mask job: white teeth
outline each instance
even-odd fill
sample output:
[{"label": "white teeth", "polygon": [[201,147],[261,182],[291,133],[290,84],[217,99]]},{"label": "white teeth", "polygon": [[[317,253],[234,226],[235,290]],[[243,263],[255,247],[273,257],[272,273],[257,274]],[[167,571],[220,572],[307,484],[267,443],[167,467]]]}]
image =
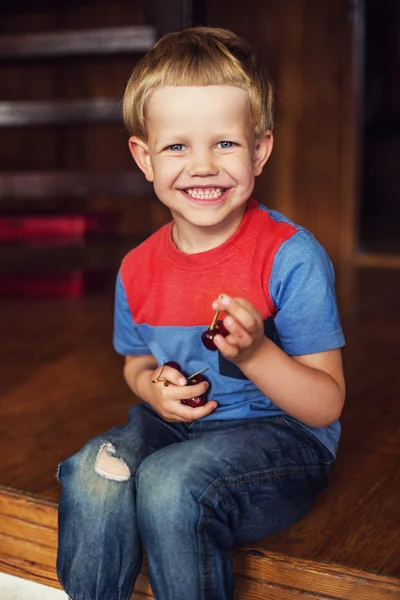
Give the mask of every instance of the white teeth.
[{"label": "white teeth", "polygon": [[188,188],[184,190],[187,194],[196,199],[215,199],[220,197],[224,193],[224,188]]}]

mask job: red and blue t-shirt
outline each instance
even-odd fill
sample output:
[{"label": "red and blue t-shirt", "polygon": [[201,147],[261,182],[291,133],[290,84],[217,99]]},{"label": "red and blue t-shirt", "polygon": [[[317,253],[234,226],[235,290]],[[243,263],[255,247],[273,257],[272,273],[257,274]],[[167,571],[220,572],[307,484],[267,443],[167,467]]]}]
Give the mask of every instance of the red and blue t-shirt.
[{"label": "red and blue t-shirt", "polygon": [[[329,257],[310,232],[296,225],[282,215],[250,199],[246,212],[238,229],[225,243],[211,250],[194,254],[186,254],[178,250],[171,239],[173,221],[164,226],[124,257],[116,282],[114,340],[115,349],[122,355],[153,355],[159,364],[173,360],[179,363],[186,377],[206,367],[205,375],[210,384],[208,396],[218,403],[218,408],[205,418],[209,420],[249,418],[286,414],[264,395],[235,365],[220,354],[206,349],[201,340],[201,333],[209,327],[214,316],[211,303],[221,292],[246,299],[254,305],[263,316],[265,334],[291,356],[327,351],[345,345],[337,307],[334,285],[334,273]],[[335,454],[340,433],[339,421],[322,429],[308,428]]]}]

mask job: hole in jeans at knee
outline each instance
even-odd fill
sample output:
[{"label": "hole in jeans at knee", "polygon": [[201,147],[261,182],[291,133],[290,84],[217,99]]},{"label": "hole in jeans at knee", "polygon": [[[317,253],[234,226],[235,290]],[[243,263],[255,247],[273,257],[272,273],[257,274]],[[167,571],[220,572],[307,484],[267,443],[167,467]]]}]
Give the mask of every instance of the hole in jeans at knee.
[{"label": "hole in jeans at knee", "polygon": [[124,459],[115,456],[116,450],[112,444],[108,443],[104,443],[100,448],[97,456],[94,469],[97,474],[109,480],[116,481],[127,481],[130,477],[130,471],[127,465],[123,460]]}]

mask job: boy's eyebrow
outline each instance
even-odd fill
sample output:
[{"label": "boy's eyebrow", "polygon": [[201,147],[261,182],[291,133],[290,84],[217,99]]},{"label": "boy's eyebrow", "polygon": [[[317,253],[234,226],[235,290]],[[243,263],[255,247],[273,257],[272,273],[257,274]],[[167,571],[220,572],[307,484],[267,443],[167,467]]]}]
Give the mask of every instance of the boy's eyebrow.
[{"label": "boy's eyebrow", "polygon": [[231,139],[232,138],[236,138],[245,137],[245,132],[240,130],[235,130],[237,131],[224,132],[215,136],[215,138],[219,140],[220,141],[227,140],[227,141]]},{"label": "boy's eyebrow", "polygon": [[[164,137],[154,138],[154,144],[156,147],[161,146],[166,146],[179,143],[182,144],[188,143],[187,134],[181,133],[174,134],[169,134]],[[218,132],[213,135],[213,139],[216,141],[228,141],[232,138],[246,138],[246,131],[239,129],[234,129],[236,130]]]}]

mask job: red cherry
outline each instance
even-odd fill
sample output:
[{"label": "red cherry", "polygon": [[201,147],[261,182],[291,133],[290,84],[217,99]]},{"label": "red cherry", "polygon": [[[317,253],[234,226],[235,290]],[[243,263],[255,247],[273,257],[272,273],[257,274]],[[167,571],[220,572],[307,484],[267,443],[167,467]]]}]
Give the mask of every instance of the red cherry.
[{"label": "red cherry", "polygon": [[222,320],[217,320],[219,321],[214,322],[209,329],[203,332],[202,336],[202,341],[205,347],[210,350],[214,351],[218,349],[215,345],[214,340],[215,335],[219,334],[225,337],[230,333],[225,327]]},{"label": "red cherry", "polygon": [[[206,393],[189,399],[185,399],[181,400],[182,404],[195,408],[199,406],[203,406],[206,402]],[[187,381],[187,385],[196,385],[207,379],[201,374],[198,374],[193,377]]]},{"label": "red cherry", "polygon": [[204,346],[208,349],[213,351],[217,350],[217,348],[214,343],[213,339],[217,332],[216,330],[211,330],[209,329],[205,331],[202,334],[201,338]]},{"label": "red cherry", "polygon": [[170,367],[175,369],[181,372],[181,368],[179,364],[177,362],[173,361],[168,361],[164,363],[164,366],[170,366]]},{"label": "red cherry", "polygon": [[229,333],[229,332],[224,325],[222,320],[218,320],[215,326],[215,329],[217,329],[218,333],[225,337],[230,334]]},{"label": "red cherry", "polygon": [[202,396],[191,398],[193,399],[181,400],[182,405],[183,404],[194,408],[201,406],[203,406],[206,402],[206,401],[203,395]]}]

